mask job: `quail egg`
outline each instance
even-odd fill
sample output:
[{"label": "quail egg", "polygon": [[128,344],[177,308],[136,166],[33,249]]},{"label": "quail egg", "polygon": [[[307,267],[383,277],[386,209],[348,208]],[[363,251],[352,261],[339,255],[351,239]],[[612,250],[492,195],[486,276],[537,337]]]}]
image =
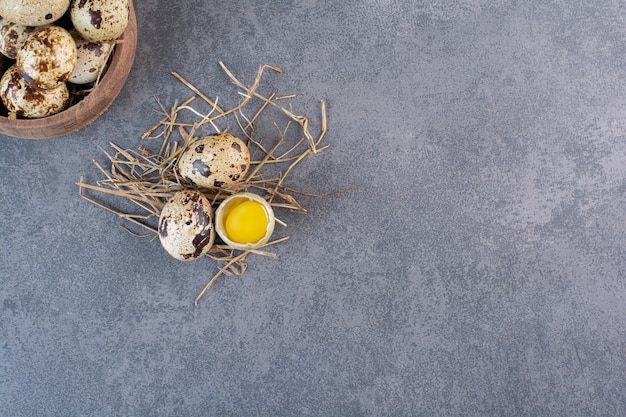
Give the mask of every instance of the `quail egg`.
[{"label": "quail egg", "polygon": [[163,248],[173,257],[180,260],[193,260],[205,255],[213,245],[215,237],[215,231],[213,223],[213,210],[209,201],[200,191],[187,189],[178,192],[163,206],[158,225],[158,234]]},{"label": "quail egg", "polygon": [[27,26],[40,26],[54,22],[62,17],[68,9],[70,4],[70,0],[2,0],[0,3],[0,15],[11,22]]},{"label": "quail egg", "polygon": [[105,66],[113,46],[113,42],[95,42],[86,40],[76,31],[72,29],[71,33],[75,40],[77,52],[76,66],[68,81],[77,84],[86,84],[94,82]]},{"label": "quail egg", "polygon": [[53,89],[39,89],[27,83],[20,74],[16,65],[12,65],[4,74],[0,80],[0,96],[4,105],[11,113],[15,113],[18,117],[31,118],[39,118],[49,116],[60,112],[68,107],[70,102],[70,95],[66,84],[64,83]]},{"label": "quail egg", "polygon": [[273,232],[275,225],[275,217],[271,205],[264,199],[256,194],[248,192],[241,192],[230,196],[223,200],[215,212],[215,230],[224,243],[233,249],[247,250],[257,248],[268,242]]},{"label": "quail egg", "polygon": [[246,174],[250,164],[250,156],[248,148],[245,143],[238,138],[228,133],[223,133],[216,135],[206,136],[193,142],[181,156],[178,163],[178,169],[180,176],[198,187],[223,187],[239,181]]},{"label": "quail egg", "polygon": [[0,17],[0,53],[9,58],[14,60],[16,57],[18,52],[27,38],[38,27],[30,26],[26,26],[14,23]]},{"label": "quail egg", "polygon": [[129,21],[129,0],[72,0],[70,8],[70,16],[73,25],[84,38],[91,41],[98,42],[113,40],[119,38],[125,30]]},{"label": "quail egg", "polygon": [[40,28],[33,32],[26,40],[17,54],[16,64],[21,75],[30,84],[41,89],[52,89],[66,82],[74,70],[76,63],[76,47],[74,39],[66,29],[53,25]]}]

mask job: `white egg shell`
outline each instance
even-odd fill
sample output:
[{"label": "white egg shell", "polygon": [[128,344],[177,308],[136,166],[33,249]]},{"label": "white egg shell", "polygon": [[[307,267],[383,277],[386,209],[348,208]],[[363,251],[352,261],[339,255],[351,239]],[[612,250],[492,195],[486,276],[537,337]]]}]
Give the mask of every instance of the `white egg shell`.
[{"label": "white egg shell", "polygon": [[[248,250],[257,248],[268,242],[274,230],[276,221],[272,207],[265,199],[258,195],[250,192],[241,192],[231,195],[222,201],[215,212],[215,229],[218,235],[226,245],[232,248],[242,250]],[[226,231],[225,222],[228,215],[232,208],[246,200],[252,200],[260,203],[264,209],[268,219],[268,223],[265,234],[259,241],[252,243],[242,244],[231,240]]]},{"label": "white egg shell", "polygon": [[0,96],[3,103],[11,113],[15,113],[18,117],[31,118],[40,118],[52,115],[61,112],[69,106],[70,100],[70,95],[66,84],[63,84],[54,89],[50,89],[44,90],[35,88],[26,82],[21,76],[15,65],[12,65],[4,74],[0,80]]},{"label": "white egg shell", "polygon": [[40,26],[54,22],[63,16],[68,9],[70,4],[70,0],[0,0],[0,15],[9,21],[22,25],[29,26]]},{"label": "white egg shell", "polygon": [[164,206],[159,219],[158,228],[159,239],[164,249],[173,257],[180,260],[191,260],[196,259],[208,253],[214,242],[215,236],[215,231],[213,223],[213,210],[209,201],[202,193],[196,190],[183,190],[176,193]]},{"label": "white egg shell", "polygon": [[73,26],[85,39],[96,42],[115,40],[121,36],[129,23],[129,0],[72,0],[70,8],[70,15]]},{"label": "white egg shell", "polygon": [[86,84],[94,82],[105,66],[114,44],[111,42],[95,42],[84,39],[77,31],[70,31],[75,40],[77,52],[77,56],[75,68],[68,81],[77,84]]},{"label": "white egg shell", "polygon": [[228,133],[222,133],[217,135],[205,136],[191,143],[189,147],[179,158],[178,167],[179,174],[190,183],[200,187],[225,187],[242,179],[246,174],[250,164],[250,156],[248,148],[245,143],[238,138]]},{"label": "white egg shell", "polygon": [[42,89],[52,89],[66,82],[74,70],[76,63],[76,46],[71,34],[65,29],[54,25],[40,28],[30,34],[17,54],[16,64],[21,75],[29,84]]},{"label": "white egg shell", "polygon": [[27,26],[14,23],[0,17],[0,53],[11,59],[15,59],[19,50],[20,50],[25,41],[31,33],[38,28],[34,26]]}]

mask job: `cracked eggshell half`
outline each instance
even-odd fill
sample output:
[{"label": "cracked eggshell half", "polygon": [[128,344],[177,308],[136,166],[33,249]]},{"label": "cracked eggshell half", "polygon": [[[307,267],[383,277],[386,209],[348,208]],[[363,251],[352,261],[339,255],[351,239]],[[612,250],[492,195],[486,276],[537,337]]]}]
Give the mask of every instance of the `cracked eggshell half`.
[{"label": "cracked eggshell half", "polygon": [[70,17],[74,27],[85,39],[96,42],[110,41],[118,38],[122,35],[129,23],[129,0],[72,0],[70,7]]},{"label": "cracked eggshell half", "polygon": [[99,75],[107,64],[107,60],[113,48],[113,42],[103,41],[105,42],[95,42],[84,39],[76,30],[69,31],[74,39],[76,44],[77,54],[75,69],[69,77],[68,81],[75,84],[88,84],[96,81]]},{"label": "cracked eggshell half", "polygon": [[200,191],[187,189],[177,192],[164,206],[161,212],[158,225],[158,235],[163,248],[174,258],[185,261],[197,259],[208,253],[214,242],[215,236],[215,229],[213,223],[213,210],[209,201]]},{"label": "cracked eggshell half", "polygon": [[[222,201],[215,212],[215,229],[218,235],[223,241],[227,245],[232,248],[242,250],[248,250],[260,247],[268,242],[274,230],[276,221],[272,206],[263,198],[256,194],[248,192],[241,192],[230,196]],[[255,202],[262,207],[265,213],[267,222],[263,236],[258,240],[254,242],[241,243],[234,240],[229,235],[226,224],[229,216],[237,206],[244,202],[250,201]]]},{"label": "cracked eggshell half", "polygon": [[16,65],[23,78],[30,84],[41,89],[53,89],[65,83],[75,69],[77,52],[75,41],[66,29],[53,25],[40,28],[30,34],[17,54]]},{"label": "cracked eggshell half", "polygon": [[11,113],[15,113],[18,117],[29,118],[40,118],[52,115],[60,112],[64,110],[69,106],[70,100],[70,95],[66,84],[64,83],[53,89],[38,89],[27,83],[20,74],[15,64],[5,72],[0,80],[0,96],[4,105]]},{"label": "cracked eggshell half", "polygon": [[189,147],[180,157],[178,163],[179,174],[187,181],[199,187],[209,188],[214,187],[218,188],[227,186],[241,180],[247,172],[250,165],[250,158],[249,149],[243,141],[227,132],[221,134],[206,136],[196,140]]},{"label": "cracked eggshell half", "polygon": [[70,0],[0,0],[0,16],[11,22],[27,26],[40,26],[52,23],[56,21],[62,17],[68,9],[70,4]]}]

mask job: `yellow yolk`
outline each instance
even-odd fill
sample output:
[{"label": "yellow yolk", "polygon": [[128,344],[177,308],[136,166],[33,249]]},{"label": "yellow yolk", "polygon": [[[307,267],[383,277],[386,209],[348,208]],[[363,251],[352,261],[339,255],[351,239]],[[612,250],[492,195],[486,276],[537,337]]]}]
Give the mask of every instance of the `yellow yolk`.
[{"label": "yellow yolk", "polygon": [[239,244],[255,243],[261,239],[265,235],[268,223],[268,217],[263,206],[257,201],[247,200],[238,204],[230,210],[226,216],[224,224],[226,233],[229,239]]}]

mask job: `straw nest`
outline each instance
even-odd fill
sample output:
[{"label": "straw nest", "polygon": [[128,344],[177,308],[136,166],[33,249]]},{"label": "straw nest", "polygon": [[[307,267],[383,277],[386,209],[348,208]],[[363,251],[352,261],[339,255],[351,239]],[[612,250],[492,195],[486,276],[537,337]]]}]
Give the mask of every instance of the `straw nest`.
[{"label": "straw nest", "polygon": [[[121,226],[137,237],[158,238],[157,223],[163,206],[177,191],[196,187],[180,177],[176,169],[179,156],[197,140],[199,131],[209,128],[219,133],[228,131],[246,141],[251,154],[259,157],[252,160],[250,169],[244,178],[226,188],[204,188],[200,189],[214,207],[230,195],[244,191],[254,192],[268,201],[274,209],[291,210],[304,213],[306,209],[297,201],[302,195],[319,197],[346,191],[342,190],[325,194],[306,193],[287,186],[285,180],[297,165],[309,156],[326,150],[329,145],[322,143],[327,130],[326,106],[324,100],[320,101],[319,131],[313,134],[309,125],[309,118],[292,112],[290,102],[296,95],[260,94],[258,89],[265,71],[284,73],[280,68],[267,65],[260,66],[252,84],[245,86],[221,61],[220,66],[237,88],[238,97],[236,106],[225,109],[218,104],[218,98],[212,99],[176,72],[171,74],[192,91],[193,95],[182,103],[175,102],[169,110],[155,97],[161,119],[143,134],[142,139],[150,142],[135,149],[126,149],[110,142],[111,151],[100,149],[106,157],[104,165],[94,159],[95,165],[104,177],[94,184],[87,183],[82,176],[77,184],[82,198],[118,216],[128,223]],[[196,305],[221,275],[243,275],[247,266],[246,260],[250,253],[277,258],[267,247],[286,241],[289,236],[269,241],[263,246],[255,249],[240,251],[229,247],[217,240],[206,256],[218,262],[218,270],[195,298]],[[273,117],[275,132],[272,139],[265,134],[262,140],[256,139],[255,126],[263,117]],[[125,200],[132,209],[120,210],[93,197],[93,192],[107,194]],[[151,149],[155,141],[159,141],[156,150]],[[292,133],[294,123],[298,132]],[[281,220],[276,219],[277,223],[286,226]],[[137,233],[137,226],[145,232]],[[196,110],[204,107],[207,111]]]}]

